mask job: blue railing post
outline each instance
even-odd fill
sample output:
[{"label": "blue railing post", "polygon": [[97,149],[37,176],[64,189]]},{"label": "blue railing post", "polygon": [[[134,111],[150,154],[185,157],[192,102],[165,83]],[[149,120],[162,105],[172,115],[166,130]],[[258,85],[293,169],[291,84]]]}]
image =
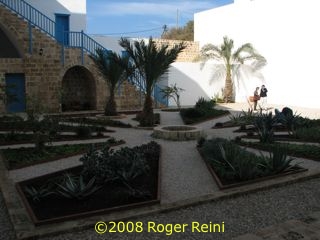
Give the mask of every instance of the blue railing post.
[{"label": "blue railing post", "polygon": [[81,34],[81,62],[83,66],[84,64],[84,38],[83,40],[84,33],[82,29]]},{"label": "blue railing post", "polygon": [[61,63],[64,67],[65,62],[64,51],[64,34],[62,34],[62,38],[61,51]]},{"label": "blue railing post", "polygon": [[32,26],[31,22],[28,23],[29,37],[29,54],[32,54],[33,50],[32,35]]}]

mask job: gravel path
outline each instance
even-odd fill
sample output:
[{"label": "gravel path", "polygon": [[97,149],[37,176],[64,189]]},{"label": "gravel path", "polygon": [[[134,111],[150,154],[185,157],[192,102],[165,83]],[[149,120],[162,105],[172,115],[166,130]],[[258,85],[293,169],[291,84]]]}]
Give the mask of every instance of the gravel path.
[{"label": "gravel path", "polygon": [[[172,239],[202,239],[229,240],[237,236],[250,232],[254,232],[261,228],[281,223],[290,219],[297,219],[305,217],[312,212],[320,210],[320,178],[311,180],[290,185],[259,192],[221,201],[214,202],[160,214],[153,215],[133,220],[134,222],[142,221],[146,227],[149,221],[155,222],[158,224],[178,223],[182,224],[184,223],[189,224],[185,233],[173,233]],[[115,240],[136,239],[167,239],[165,232],[161,233],[148,233],[146,228],[144,232],[138,234],[134,233],[110,233],[102,235],[95,234],[93,228],[84,231],[65,234],[40,239],[46,240],[87,239],[93,240],[98,239],[111,239]],[[224,222],[225,229],[225,233],[190,233],[191,222],[208,223],[211,221],[213,223],[220,223]]]}]

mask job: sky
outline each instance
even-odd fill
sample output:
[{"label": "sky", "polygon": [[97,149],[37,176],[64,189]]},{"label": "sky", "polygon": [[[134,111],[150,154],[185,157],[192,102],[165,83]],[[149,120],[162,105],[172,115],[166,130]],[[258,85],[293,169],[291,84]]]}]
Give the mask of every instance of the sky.
[{"label": "sky", "polygon": [[150,0],[143,1],[139,0],[116,0],[112,1],[102,0],[87,0],[87,33],[92,34],[129,37],[160,37],[163,31],[164,24],[169,28],[174,27],[183,27],[188,21],[193,20],[193,15],[194,13],[210,9],[233,2],[233,0]]}]

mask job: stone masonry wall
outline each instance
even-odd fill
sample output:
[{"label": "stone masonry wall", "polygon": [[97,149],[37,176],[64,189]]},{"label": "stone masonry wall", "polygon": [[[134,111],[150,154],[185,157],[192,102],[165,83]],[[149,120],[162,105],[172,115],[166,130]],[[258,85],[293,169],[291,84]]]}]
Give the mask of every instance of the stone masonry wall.
[{"label": "stone masonry wall", "polygon": [[[16,15],[2,6],[0,6],[0,27],[11,34],[15,38],[11,40],[21,52],[22,58],[0,58],[0,79],[4,79],[5,73],[24,73],[26,86],[27,108],[30,107],[30,102],[37,102],[45,107],[48,111],[55,112],[60,111],[60,95],[62,84],[62,79],[69,68],[82,65],[81,60],[81,50],[73,48],[64,49],[64,65],[61,57],[62,49],[61,45],[49,36],[36,28],[32,28],[32,54],[29,53],[29,36],[28,23],[24,21]],[[96,94],[96,105],[97,109],[102,109],[106,98],[105,83],[95,69],[91,59],[85,53],[84,66],[93,74],[97,91]],[[4,104],[0,102],[0,112],[4,112],[5,108]],[[40,56],[40,49],[44,50]]]},{"label": "stone masonry wall", "polygon": [[199,54],[199,44],[198,42],[188,41],[173,40],[159,39],[154,39],[155,43],[160,45],[162,44],[166,44],[170,47],[180,43],[183,42],[185,43],[186,47],[179,55],[176,61],[179,62],[191,62],[195,60],[195,59]]}]

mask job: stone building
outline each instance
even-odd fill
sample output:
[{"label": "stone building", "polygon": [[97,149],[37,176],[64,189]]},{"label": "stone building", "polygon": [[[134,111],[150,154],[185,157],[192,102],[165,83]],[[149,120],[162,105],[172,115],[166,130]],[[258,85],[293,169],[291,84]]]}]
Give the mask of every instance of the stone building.
[{"label": "stone building", "polygon": [[[107,97],[107,87],[103,78],[97,71],[90,56],[98,48],[106,48],[85,33],[86,23],[85,19],[86,13],[86,0],[54,0],[47,2],[32,0],[0,0],[0,67],[1,93],[0,112],[25,112],[28,108],[41,107],[48,111],[52,112],[82,110],[103,110]],[[143,91],[127,81],[117,90],[117,104],[120,109],[135,109],[140,108],[143,101]],[[4,99],[5,91],[9,92],[9,96],[14,96],[14,100]],[[180,61],[185,61],[187,50],[179,56]]]}]

